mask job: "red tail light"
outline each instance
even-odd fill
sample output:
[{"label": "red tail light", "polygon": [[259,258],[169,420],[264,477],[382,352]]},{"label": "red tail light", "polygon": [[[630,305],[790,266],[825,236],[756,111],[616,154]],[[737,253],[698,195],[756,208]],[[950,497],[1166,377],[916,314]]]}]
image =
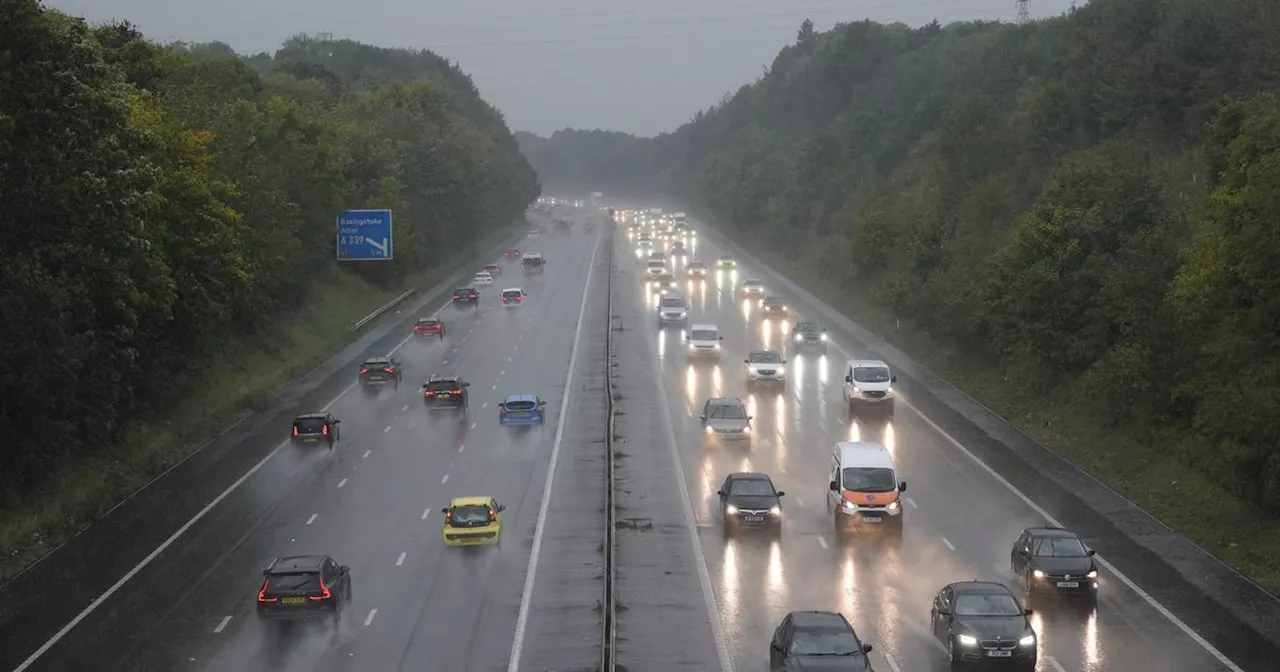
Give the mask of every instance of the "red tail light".
[{"label": "red tail light", "polygon": [[269,585],[269,580],[264,580],[264,583],[258,594],[258,602],[263,602],[270,603],[277,602],[279,598],[270,598],[266,597],[266,591]]},{"label": "red tail light", "polygon": [[309,596],[309,599],[316,601],[329,599],[332,597],[332,593],[325,583],[322,576],[320,576],[319,580],[322,592],[321,596]]},{"label": "red tail light", "polygon": [[363,374],[367,373],[368,372],[368,368],[361,368],[360,373]]},{"label": "red tail light", "polygon": [[453,296],[454,299],[458,299],[462,297],[461,296],[459,293],[454,293]]},{"label": "red tail light", "polygon": [[523,302],[523,301],[525,297],[521,296],[516,298],[518,302]]},{"label": "red tail light", "polygon": [[384,368],[384,372],[385,372],[389,374],[394,374],[396,370],[392,367],[386,367],[388,368]]},{"label": "red tail light", "polygon": [[322,429],[324,435],[328,435],[329,433],[329,427],[326,423],[323,427],[323,431]]},{"label": "red tail light", "polygon": [[431,397],[435,396],[435,392],[433,391],[425,391],[424,393],[424,397]]},{"label": "red tail light", "polygon": [[492,508],[488,508],[488,516],[489,522],[496,522],[496,511]]},{"label": "red tail light", "polygon": [[462,390],[461,388],[458,388],[451,391],[455,394],[461,394]]},{"label": "red tail light", "polygon": [[295,437],[299,435],[299,430],[296,424],[293,428],[293,429],[292,433]]},{"label": "red tail light", "polygon": [[500,414],[500,415],[508,413],[507,412],[507,408],[506,410],[505,406],[500,406],[499,410]]},{"label": "red tail light", "polygon": [[505,303],[509,302],[509,298],[504,296],[501,300],[502,300],[503,303]]}]

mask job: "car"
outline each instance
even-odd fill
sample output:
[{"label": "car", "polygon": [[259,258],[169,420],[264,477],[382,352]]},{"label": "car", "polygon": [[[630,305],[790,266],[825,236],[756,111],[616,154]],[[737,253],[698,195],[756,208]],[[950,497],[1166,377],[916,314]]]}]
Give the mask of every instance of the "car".
[{"label": "car", "polygon": [[685,297],[678,295],[664,296],[660,299],[658,309],[658,323],[659,327],[673,323],[683,323],[687,321],[689,305]]},{"label": "car", "polygon": [[503,254],[504,258],[511,259],[520,259],[522,256],[521,250],[513,248],[505,250]]},{"label": "car", "polygon": [[1080,595],[1096,599],[1098,587],[1098,570],[1094,559],[1095,553],[1074,532],[1055,526],[1026,527],[1014,543],[1010,556],[1011,571],[1021,584],[1030,603],[1039,593],[1055,593],[1071,595]]},{"label": "car", "polygon": [[842,388],[842,395],[847,405],[850,414],[856,413],[859,408],[866,409],[880,408],[891,414],[894,410],[896,394],[892,386],[897,380],[885,362],[878,360],[847,360]]},{"label": "car", "polygon": [[460,414],[465,414],[469,405],[469,395],[468,390],[470,383],[457,376],[450,376],[432,375],[422,386],[423,401],[426,408],[431,411],[440,410],[451,410]]},{"label": "car", "polygon": [[706,357],[719,358],[721,353],[721,342],[724,338],[719,333],[718,326],[710,324],[694,324],[689,328],[687,357]]},{"label": "car", "polygon": [[798,321],[793,328],[794,347],[797,351],[810,350],[826,353],[828,337],[825,328],[819,323],[815,321]]},{"label": "car", "polygon": [[720,502],[724,533],[730,535],[739,528],[767,528],[774,534],[780,534],[782,523],[782,511],[780,502],[785,493],[777,490],[768,474],[753,472],[738,472],[729,474],[717,492]]},{"label": "car", "polygon": [[652,248],[653,244],[653,241],[650,235],[646,234],[642,234],[637,241],[637,246],[641,248]]},{"label": "car", "polygon": [[497,544],[500,540],[502,525],[502,516],[505,506],[498,504],[492,496],[470,496],[452,499],[449,506],[442,509],[444,518],[442,534],[445,546],[467,546]]},{"label": "car", "polygon": [[719,397],[706,400],[699,416],[705,438],[727,440],[744,440],[750,438],[752,416],[748,415],[746,407],[739,397]]},{"label": "car", "polygon": [[774,383],[784,383],[786,379],[785,360],[777,350],[756,350],[749,353],[744,361],[748,385],[761,382]]},{"label": "car", "polygon": [[721,255],[717,261],[717,266],[722,269],[737,269],[737,264],[736,259],[729,255]]},{"label": "car", "polygon": [[789,314],[789,309],[784,300],[779,297],[766,297],[761,301],[760,306],[762,316],[766,318],[786,318]]},{"label": "car", "polygon": [[499,415],[500,425],[507,426],[532,426],[544,424],[546,402],[535,395],[521,394],[510,395],[499,404]]},{"label": "car", "polygon": [[674,277],[669,272],[656,276],[649,280],[649,286],[651,291],[658,294],[665,295],[678,290],[678,284]]},{"label": "car", "polygon": [[1006,585],[995,582],[974,580],[949,584],[938,591],[933,601],[930,620],[933,634],[947,650],[952,670],[971,667],[1004,668],[1010,666],[1030,672],[1036,668],[1037,638],[1028,618],[1032,610],[1024,608]]},{"label": "car", "polygon": [[662,259],[649,259],[646,263],[645,275],[650,278],[655,278],[669,273],[664,260]]},{"label": "car", "polygon": [[522,271],[526,274],[540,274],[544,272],[545,268],[545,260],[542,254],[537,252],[525,253],[522,259]]},{"label": "car", "polygon": [[479,286],[491,286],[494,281],[493,277],[488,271],[482,271],[475,274],[473,281],[473,284]]},{"label": "car", "polygon": [[665,253],[660,250],[651,252],[648,256],[648,259],[651,261],[656,260],[665,262],[667,258]]},{"label": "car", "polygon": [[264,619],[330,618],[338,621],[343,610],[351,602],[352,582],[350,567],[339,564],[328,555],[299,555],[275,558],[262,572],[263,582],[257,594],[257,616]]},{"label": "car", "polygon": [[686,253],[685,244],[679,240],[675,240],[672,245],[671,251],[673,255],[683,255]]},{"label": "car", "polygon": [[498,264],[486,264],[482,269],[483,271],[488,272],[491,276],[496,277],[502,275],[503,271],[502,267]]},{"label": "car", "polygon": [[527,238],[531,240],[536,240],[540,238],[541,234],[539,230],[534,229],[527,232]]},{"label": "car", "polygon": [[765,285],[763,280],[753,278],[745,280],[740,291],[744,297],[759,296],[761,297],[765,295]]},{"label": "car", "polygon": [[443,338],[447,332],[444,324],[440,319],[433,317],[422,317],[417,320],[413,328],[413,333],[418,336],[429,336],[434,335]]},{"label": "car", "polygon": [[873,650],[872,645],[862,642],[853,627],[841,613],[828,611],[793,611],[783,618],[775,630],[770,645],[770,672],[784,672],[810,670],[820,670],[834,672],[874,672],[867,655]]},{"label": "car", "polygon": [[368,358],[363,361],[359,370],[359,381],[366,390],[387,385],[392,385],[397,390],[402,378],[402,368],[400,362],[392,356],[385,356]]},{"label": "car", "polygon": [[452,301],[456,304],[467,304],[478,305],[479,299],[479,291],[473,286],[459,287],[454,290]]},{"label": "car", "polygon": [[340,440],[340,420],[336,418],[330,413],[317,412],[298,415],[293,419],[291,441],[296,444],[312,444],[327,443],[330,449]]},{"label": "car", "polygon": [[693,277],[702,278],[706,276],[708,272],[708,267],[704,262],[696,261],[690,261],[686,266],[686,272],[688,276]]},{"label": "car", "polygon": [[521,288],[508,288],[501,291],[501,301],[504,307],[516,307],[523,306],[528,294]]}]

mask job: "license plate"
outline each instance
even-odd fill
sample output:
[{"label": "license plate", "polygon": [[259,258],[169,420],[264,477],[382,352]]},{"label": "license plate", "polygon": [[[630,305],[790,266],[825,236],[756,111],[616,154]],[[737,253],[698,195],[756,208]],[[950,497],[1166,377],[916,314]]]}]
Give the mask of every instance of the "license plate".
[{"label": "license plate", "polygon": [[319,439],[316,437],[306,437],[302,440],[307,443],[313,443],[318,442]]},{"label": "license plate", "polygon": [[1057,587],[1062,588],[1079,588],[1079,582],[1072,581],[1070,582],[1062,581],[1064,582],[1057,582]]},{"label": "license plate", "polygon": [[879,524],[883,522],[883,517],[864,517],[863,520],[868,523]]},{"label": "license plate", "polygon": [[306,600],[304,597],[285,597],[281,599],[281,604],[295,605],[300,604],[304,604]]},{"label": "license plate", "polygon": [[763,522],[765,517],[761,516],[744,516],[744,521],[749,522]]},{"label": "license plate", "polygon": [[988,657],[999,658],[1007,658],[1012,657],[1012,651],[996,650],[989,650],[985,652]]},{"label": "license plate", "polygon": [[371,381],[380,381],[384,379],[380,376],[373,376],[369,377],[370,382]]},{"label": "license plate", "polygon": [[516,413],[512,413],[513,417],[524,418],[529,417],[529,413],[521,412],[514,412]]}]

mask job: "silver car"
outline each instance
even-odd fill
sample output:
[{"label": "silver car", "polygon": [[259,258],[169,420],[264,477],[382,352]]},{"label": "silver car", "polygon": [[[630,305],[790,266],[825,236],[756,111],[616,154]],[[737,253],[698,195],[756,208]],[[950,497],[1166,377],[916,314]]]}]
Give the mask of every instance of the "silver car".
[{"label": "silver car", "polygon": [[752,429],[751,424],[752,417],[748,415],[746,407],[740,398],[735,397],[729,398],[712,398],[707,400],[699,416],[706,438],[737,441],[750,439]]},{"label": "silver car", "polygon": [[786,378],[785,361],[780,353],[774,350],[757,350],[750,353],[744,361],[746,370],[748,384],[759,382],[769,382],[784,383]]},{"label": "silver car", "polygon": [[670,296],[664,296],[660,301],[658,309],[658,322],[660,327],[670,323],[683,323],[687,321],[688,315],[688,304],[685,298],[679,295],[672,295]]}]

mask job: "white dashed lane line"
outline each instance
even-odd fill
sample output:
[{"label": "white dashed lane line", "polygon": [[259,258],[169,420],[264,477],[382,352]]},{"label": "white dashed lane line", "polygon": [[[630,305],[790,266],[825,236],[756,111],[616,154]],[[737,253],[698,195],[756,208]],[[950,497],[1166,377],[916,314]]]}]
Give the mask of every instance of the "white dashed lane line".
[{"label": "white dashed lane line", "polygon": [[944,544],[952,551],[956,551],[956,547],[945,537],[941,539]]},{"label": "white dashed lane line", "polygon": [[213,630],[214,634],[221,633],[226,627],[232,619],[234,617],[232,615],[228,615],[223,618]]},{"label": "white dashed lane line", "polygon": [[365,451],[362,455],[362,459],[366,459],[369,457],[371,453],[371,449]]},{"label": "white dashed lane line", "polygon": [[821,547],[825,549],[829,547],[825,539],[821,536],[817,538],[819,545],[820,543]]},{"label": "white dashed lane line", "polygon": [[441,482],[443,484],[447,483],[449,476],[448,474],[445,474]]},{"label": "white dashed lane line", "polygon": [[1062,665],[1054,658],[1050,656],[1046,656],[1045,659],[1048,664],[1057,672],[1066,672]]},{"label": "white dashed lane line", "polygon": [[465,449],[465,444],[461,445],[460,445],[457,452],[460,453]]},{"label": "white dashed lane line", "polygon": [[338,484],[337,486],[338,488],[342,488],[348,481],[348,479],[347,478],[343,478]]},{"label": "white dashed lane line", "polygon": [[505,370],[501,370],[499,376],[499,380],[504,374],[505,376]]},{"label": "white dashed lane line", "polygon": [[368,627],[371,625],[378,610],[374,608],[370,610],[368,615],[364,621],[364,626]]},{"label": "white dashed lane line", "polygon": [[918,506],[914,500],[908,497],[903,499],[913,508],[918,508]]},{"label": "white dashed lane line", "polygon": [[390,431],[391,427],[392,426],[388,426],[384,428],[384,433],[386,433]]},{"label": "white dashed lane line", "polygon": [[317,519],[318,515],[313,513],[308,519],[305,524],[305,525],[309,526]]},{"label": "white dashed lane line", "polygon": [[801,507],[804,507],[804,503],[803,500],[797,497],[795,500],[796,504]]},{"label": "white dashed lane line", "polygon": [[508,358],[508,362],[511,362],[513,360],[513,356],[509,356]]},{"label": "white dashed lane line", "polygon": [[402,412],[407,412],[409,408],[409,405],[406,404],[402,409]]},{"label": "white dashed lane line", "polygon": [[496,390],[497,386],[496,382],[491,388],[492,390]]},{"label": "white dashed lane line", "polygon": [[396,566],[402,566],[407,554],[406,552],[402,552],[399,556],[396,562]]},{"label": "white dashed lane line", "polygon": [[470,429],[475,429],[477,425],[477,423],[473,422],[470,427]]},{"label": "white dashed lane line", "polygon": [[427,519],[430,513],[431,509],[429,508],[424,510],[420,517],[420,520],[424,520]]},{"label": "white dashed lane line", "polygon": [[482,404],[482,409],[487,407],[489,403],[487,401]]}]

